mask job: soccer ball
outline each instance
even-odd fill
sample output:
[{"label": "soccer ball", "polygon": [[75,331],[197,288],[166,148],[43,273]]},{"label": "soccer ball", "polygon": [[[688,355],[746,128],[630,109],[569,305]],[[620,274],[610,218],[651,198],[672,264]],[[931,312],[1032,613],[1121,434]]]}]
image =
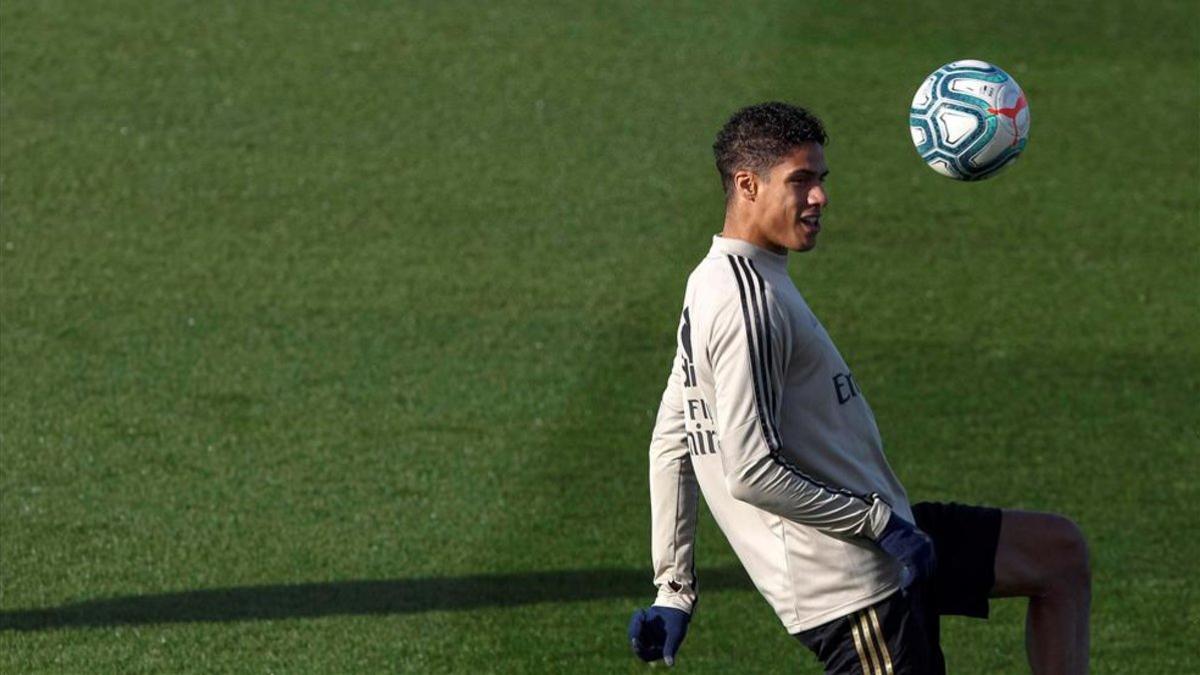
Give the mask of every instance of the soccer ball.
[{"label": "soccer ball", "polygon": [[912,140],[922,159],[938,173],[957,180],[976,181],[991,177],[1015,159],[1025,149],[1030,123],[1030,114],[1025,95],[1015,80],[1000,68],[979,60],[962,60],[946,64],[928,76],[918,89],[913,99],[909,118]]}]

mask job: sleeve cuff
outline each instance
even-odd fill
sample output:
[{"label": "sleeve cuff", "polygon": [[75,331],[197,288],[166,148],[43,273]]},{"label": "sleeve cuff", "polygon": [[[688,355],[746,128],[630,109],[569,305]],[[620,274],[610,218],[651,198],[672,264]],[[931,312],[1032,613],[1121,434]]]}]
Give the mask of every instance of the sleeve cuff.
[{"label": "sleeve cuff", "polygon": [[696,597],[691,594],[664,592],[660,591],[657,596],[653,604],[657,606],[668,607],[674,608],[685,612],[691,614],[695,605]]},{"label": "sleeve cuff", "polygon": [[867,537],[874,541],[881,535],[891,517],[892,511],[891,507],[876,495],[874,501],[867,514],[867,518],[865,526]]}]

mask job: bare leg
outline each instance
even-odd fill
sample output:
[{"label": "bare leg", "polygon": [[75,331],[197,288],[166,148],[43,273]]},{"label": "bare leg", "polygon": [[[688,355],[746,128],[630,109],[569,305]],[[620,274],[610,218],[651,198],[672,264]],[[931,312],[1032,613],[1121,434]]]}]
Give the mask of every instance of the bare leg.
[{"label": "bare leg", "polygon": [[1029,597],[1026,625],[1026,645],[1032,673],[1036,675],[1078,675],[1088,672],[1090,594],[1090,571],[1087,544],[1078,526],[1064,517],[1051,514],[1004,510],[995,563],[995,584],[992,597]]}]

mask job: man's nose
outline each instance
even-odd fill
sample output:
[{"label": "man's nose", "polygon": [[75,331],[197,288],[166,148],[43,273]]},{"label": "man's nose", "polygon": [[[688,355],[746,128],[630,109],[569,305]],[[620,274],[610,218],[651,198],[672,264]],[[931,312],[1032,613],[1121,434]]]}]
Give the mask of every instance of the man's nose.
[{"label": "man's nose", "polygon": [[829,204],[829,199],[828,194],[823,185],[817,185],[810,190],[808,201],[810,206],[819,206],[823,208]]}]

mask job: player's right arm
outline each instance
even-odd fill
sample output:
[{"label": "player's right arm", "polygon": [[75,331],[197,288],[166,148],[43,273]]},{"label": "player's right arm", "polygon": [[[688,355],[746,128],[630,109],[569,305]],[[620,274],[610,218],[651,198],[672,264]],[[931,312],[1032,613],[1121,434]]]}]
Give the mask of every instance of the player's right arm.
[{"label": "player's right arm", "polygon": [[[739,265],[731,258],[731,274],[726,280],[730,283],[716,295],[705,313],[708,352],[713,375],[722,464],[731,496],[768,512],[834,535],[864,537],[874,540],[881,535],[891,515],[891,507],[876,495],[858,493],[802,472],[783,451],[779,422],[785,375],[789,372],[787,341],[788,328],[784,308],[776,306],[752,265]],[[796,453],[826,452],[823,448],[787,448]]]},{"label": "player's right arm", "polygon": [[[935,562],[934,546],[928,536],[892,512],[890,505],[874,494],[862,494],[806,474],[785,455],[778,422],[785,376],[789,371],[785,316],[781,308],[775,306],[752,265],[743,265],[733,270],[738,287],[736,300],[728,296],[713,310],[707,344],[713,374],[723,467],[731,496],[766,511],[834,535],[862,537],[873,541],[902,564],[901,587],[931,575]],[[799,453],[827,451],[816,447],[788,449]]]}]

